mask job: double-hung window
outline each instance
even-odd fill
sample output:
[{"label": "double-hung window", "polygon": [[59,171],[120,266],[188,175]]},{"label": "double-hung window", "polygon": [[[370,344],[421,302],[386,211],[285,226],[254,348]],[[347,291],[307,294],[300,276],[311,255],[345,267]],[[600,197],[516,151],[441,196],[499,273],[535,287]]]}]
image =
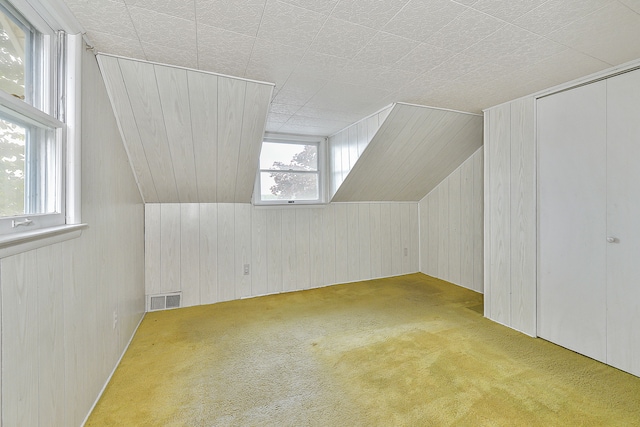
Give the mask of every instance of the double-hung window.
[{"label": "double-hung window", "polygon": [[64,33],[55,31],[32,10],[30,20],[4,0],[0,0],[0,235],[16,233],[65,224],[65,133],[64,114],[66,110],[63,100],[64,86],[65,52]]},{"label": "double-hung window", "polygon": [[315,204],[324,202],[323,168],[324,164],[324,138],[281,136],[272,136],[264,139],[260,156],[260,164],[254,196],[255,204]]}]

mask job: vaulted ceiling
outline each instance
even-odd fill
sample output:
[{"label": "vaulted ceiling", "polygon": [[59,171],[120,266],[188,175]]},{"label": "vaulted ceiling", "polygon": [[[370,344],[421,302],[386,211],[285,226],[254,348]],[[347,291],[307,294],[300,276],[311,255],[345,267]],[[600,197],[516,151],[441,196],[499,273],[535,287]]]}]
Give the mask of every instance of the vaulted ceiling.
[{"label": "vaulted ceiling", "polygon": [[483,145],[483,119],[481,115],[472,114],[421,106],[398,103],[393,105],[390,111],[364,150],[348,173],[332,198],[336,202],[365,201],[419,201],[465,161],[470,156]]},{"label": "vaulted ceiling", "polygon": [[276,83],[266,125],[268,131],[321,135],[329,135],[393,102],[405,102],[472,112],[640,57],[640,2],[635,0],[233,0],[65,0],[97,51]]},{"label": "vaulted ceiling", "polygon": [[112,105],[142,197],[146,203],[249,202],[252,195],[264,130],[266,117],[273,86],[268,84],[221,76],[209,73],[98,54],[98,59]]}]

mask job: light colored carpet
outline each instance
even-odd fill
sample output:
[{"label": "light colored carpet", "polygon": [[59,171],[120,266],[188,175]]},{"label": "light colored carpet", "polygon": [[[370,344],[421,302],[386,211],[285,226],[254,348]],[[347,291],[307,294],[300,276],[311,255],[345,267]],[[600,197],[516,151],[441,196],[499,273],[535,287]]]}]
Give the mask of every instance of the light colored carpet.
[{"label": "light colored carpet", "polygon": [[640,379],[547,342],[522,335],[481,317],[482,295],[421,274],[396,277],[305,291],[148,314],[86,426],[537,426],[569,426],[640,425]]}]

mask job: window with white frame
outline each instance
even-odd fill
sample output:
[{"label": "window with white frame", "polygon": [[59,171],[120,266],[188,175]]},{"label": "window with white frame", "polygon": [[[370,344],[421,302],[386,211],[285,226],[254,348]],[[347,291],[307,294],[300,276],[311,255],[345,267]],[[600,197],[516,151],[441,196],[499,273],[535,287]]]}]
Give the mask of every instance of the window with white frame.
[{"label": "window with white frame", "polygon": [[324,202],[323,168],[324,164],[324,140],[320,138],[298,137],[274,137],[265,138],[263,142],[260,157],[260,164],[254,196],[255,204],[315,204]]},{"label": "window with white frame", "polygon": [[9,234],[65,224],[65,126],[63,122],[65,109],[63,102],[65,58],[64,33],[56,31],[36,13],[29,9],[29,19],[5,0],[0,0],[0,234]]}]

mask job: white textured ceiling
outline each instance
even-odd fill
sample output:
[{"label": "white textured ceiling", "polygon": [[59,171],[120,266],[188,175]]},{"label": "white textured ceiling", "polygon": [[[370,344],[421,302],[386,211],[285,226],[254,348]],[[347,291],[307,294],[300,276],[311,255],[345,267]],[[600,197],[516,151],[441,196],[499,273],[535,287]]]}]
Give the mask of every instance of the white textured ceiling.
[{"label": "white textured ceiling", "polygon": [[220,0],[64,0],[88,34],[97,51],[276,83],[266,131],[323,135],[329,135],[392,102],[405,102],[472,112],[640,57],[640,0]]}]

